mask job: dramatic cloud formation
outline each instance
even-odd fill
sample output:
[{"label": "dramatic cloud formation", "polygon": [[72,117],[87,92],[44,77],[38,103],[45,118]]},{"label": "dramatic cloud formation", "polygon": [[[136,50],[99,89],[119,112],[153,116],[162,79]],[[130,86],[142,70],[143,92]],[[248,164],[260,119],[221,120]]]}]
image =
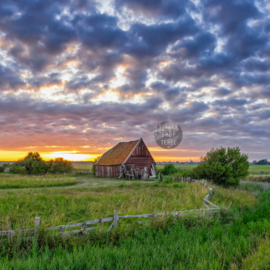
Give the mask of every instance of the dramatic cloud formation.
[{"label": "dramatic cloud formation", "polygon": [[[269,158],[270,112],[270,6],[267,1],[203,0],[194,1],[158,0],[106,0],[102,1],[82,0],[7,0],[0,2],[0,151],[39,151],[43,152],[76,151],[81,154],[99,155],[119,141],[133,140],[142,137],[150,147],[157,160],[186,160],[190,157],[197,160],[213,147],[226,146],[238,146],[253,159]],[[153,132],[157,125],[166,119],[178,122],[183,130],[183,141],[177,149],[165,151],[155,144]]]}]

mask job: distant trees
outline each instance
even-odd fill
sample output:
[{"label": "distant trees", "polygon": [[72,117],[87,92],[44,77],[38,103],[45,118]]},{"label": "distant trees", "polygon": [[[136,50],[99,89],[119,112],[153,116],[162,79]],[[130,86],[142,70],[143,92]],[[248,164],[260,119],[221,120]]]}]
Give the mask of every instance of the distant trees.
[{"label": "distant trees", "polygon": [[270,161],[269,163],[267,159],[263,159],[258,161],[254,164],[257,165],[270,165]]},{"label": "distant trees", "polygon": [[54,160],[50,160],[49,164],[50,166],[49,172],[54,173],[68,173],[72,171],[73,167],[72,163],[69,161],[62,158],[55,158]]},{"label": "distant trees", "polygon": [[49,162],[45,162],[42,158],[38,152],[29,152],[26,157],[23,158],[13,164],[10,168],[10,173],[21,174],[30,174],[39,175],[49,173],[67,173],[71,172],[73,167],[71,162],[63,159],[64,158],[57,158],[54,160],[50,160]]},{"label": "distant trees", "polygon": [[197,167],[193,169],[196,176],[200,179],[204,178],[212,181],[218,184],[225,186],[238,186],[241,178],[247,177],[249,168],[248,156],[244,154],[241,154],[239,147],[233,148],[227,148],[222,147],[218,149],[213,149],[209,152],[207,152],[206,156],[201,158],[201,163]]}]

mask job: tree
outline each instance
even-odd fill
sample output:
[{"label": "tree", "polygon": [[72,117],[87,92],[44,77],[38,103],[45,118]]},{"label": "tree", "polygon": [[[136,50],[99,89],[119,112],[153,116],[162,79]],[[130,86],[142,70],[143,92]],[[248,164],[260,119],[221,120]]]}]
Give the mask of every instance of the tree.
[{"label": "tree", "polygon": [[10,169],[11,174],[12,173],[29,174],[44,174],[46,173],[48,169],[48,165],[47,164],[42,158],[38,152],[29,152],[24,158],[14,163]]},{"label": "tree", "polygon": [[54,173],[68,173],[72,171],[73,167],[72,162],[64,159],[62,158],[55,158],[55,160],[51,160],[49,161],[49,165],[50,167],[49,172]]},{"label": "tree", "polygon": [[49,162],[45,162],[42,158],[38,152],[29,152],[24,158],[14,163],[10,169],[11,174],[12,173],[27,174],[31,174],[38,175],[45,174],[49,172],[52,173],[68,173],[72,171],[73,167],[71,162],[62,158],[57,158],[54,160],[50,160]]},{"label": "tree", "polygon": [[239,147],[233,148],[227,148],[222,147],[218,149],[213,149],[209,152],[207,152],[206,156],[201,158],[201,163],[193,170],[197,177],[207,179],[224,186],[238,186],[241,178],[247,177],[249,168],[248,156],[244,154],[241,154]]}]

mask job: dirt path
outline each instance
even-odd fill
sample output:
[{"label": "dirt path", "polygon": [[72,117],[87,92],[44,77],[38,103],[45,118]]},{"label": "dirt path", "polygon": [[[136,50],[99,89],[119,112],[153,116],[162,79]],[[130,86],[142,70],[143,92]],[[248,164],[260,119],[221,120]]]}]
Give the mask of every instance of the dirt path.
[{"label": "dirt path", "polygon": [[[49,188],[58,189],[64,189],[85,188],[92,188],[96,187],[113,186],[117,186],[121,184],[127,185],[132,184],[137,180],[128,180],[113,178],[96,178],[92,176],[86,176],[76,176],[77,183],[73,185],[59,186],[38,187],[32,187],[14,188],[10,188],[0,189],[0,191],[14,190],[35,189],[51,189]],[[148,183],[148,184],[156,182],[157,181],[141,181],[141,180],[138,182],[143,183]]]},{"label": "dirt path", "polygon": [[[132,184],[137,181],[135,180],[128,180],[113,178],[98,178],[86,176],[78,176],[80,177],[76,177],[76,178],[78,182],[77,184],[70,186],[65,186],[65,188],[88,188],[92,187],[111,186],[117,186],[121,184],[128,185],[128,184]],[[141,183],[153,183],[156,181],[138,181]]]}]

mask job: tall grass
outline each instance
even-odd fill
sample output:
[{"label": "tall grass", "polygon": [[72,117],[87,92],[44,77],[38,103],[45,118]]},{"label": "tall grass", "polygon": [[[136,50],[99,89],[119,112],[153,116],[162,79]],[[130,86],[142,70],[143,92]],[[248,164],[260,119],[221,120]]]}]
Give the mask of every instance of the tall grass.
[{"label": "tall grass", "polygon": [[63,189],[44,189],[40,190],[36,189],[28,190],[9,190],[4,193],[0,191],[0,217],[2,220],[0,229],[33,226],[35,216],[41,217],[41,221],[44,226],[50,226],[81,222],[86,218],[89,220],[101,217],[111,217],[116,210],[121,214],[136,214],[172,211],[178,209],[193,209],[202,205],[202,198],[209,192],[206,188],[199,184],[190,184],[182,183],[181,187],[165,186],[145,186],[140,184],[137,185],[118,187],[81,188]]},{"label": "tall grass", "polygon": [[172,219],[154,222],[148,226],[127,230],[121,227],[109,233],[96,232],[87,236],[84,242],[72,238],[61,241],[58,245],[53,246],[49,241],[42,244],[40,240],[21,252],[13,252],[8,243],[0,248],[3,258],[0,263],[1,269],[221,269],[242,268],[244,258],[250,254],[263,238],[267,236],[270,226],[270,191],[259,196],[259,203],[253,206],[236,209],[230,212],[221,212],[220,216],[216,218],[181,219],[177,221]]},{"label": "tall grass", "polygon": [[[164,213],[169,211],[202,208],[202,199],[209,191],[206,187],[198,183],[178,183],[170,184],[158,183],[143,185],[139,183],[138,185],[132,185],[120,187],[77,188],[53,189],[28,189],[0,191],[0,230],[12,228],[28,228],[34,226],[34,217],[37,216],[41,218],[42,225],[46,227],[81,222],[85,219],[89,220],[101,217],[110,217],[117,209],[120,214],[138,214],[158,212]],[[230,201],[233,201],[233,206],[252,205],[256,204],[256,198],[249,193],[244,191],[231,190],[228,193],[225,189],[218,187],[212,200],[217,202],[222,206],[227,207]]]},{"label": "tall grass", "polygon": [[20,175],[4,174],[0,174],[0,189],[15,188],[25,188],[42,187],[63,186],[72,185],[77,183],[77,182],[76,178],[74,178],[66,176],[50,175],[42,176],[26,176]]},{"label": "tall grass", "polygon": [[246,179],[246,181],[253,182],[270,182],[270,175],[249,175]]},{"label": "tall grass", "polygon": [[270,268],[270,238],[268,235],[265,239],[258,244],[257,251],[255,248],[255,253],[250,256],[249,256],[244,260],[243,265],[244,266],[243,269],[250,270],[258,270],[256,269],[265,270],[269,270]]}]

